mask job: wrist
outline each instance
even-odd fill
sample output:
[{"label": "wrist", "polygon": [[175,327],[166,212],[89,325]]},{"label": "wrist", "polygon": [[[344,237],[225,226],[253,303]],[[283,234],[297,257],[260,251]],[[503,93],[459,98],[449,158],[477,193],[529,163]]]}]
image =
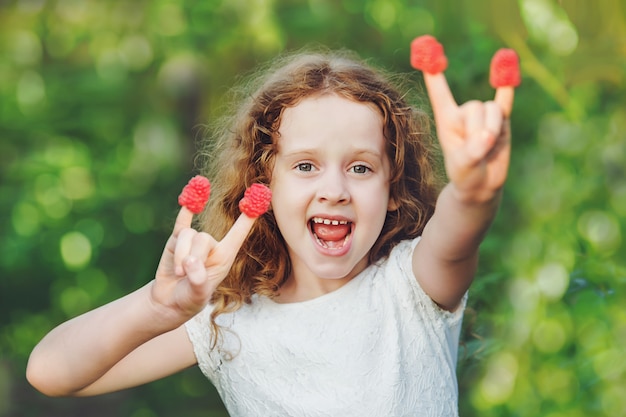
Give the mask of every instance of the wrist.
[{"label": "wrist", "polygon": [[451,195],[456,201],[467,206],[488,207],[493,205],[498,206],[500,202],[503,192],[503,188],[501,187],[494,189],[485,190],[473,189],[461,189],[451,182],[448,185]]},{"label": "wrist", "polygon": [[150,325],[153,331],[159,332],[164,332],[172,330],[178,327],[192,317],[194,314],[186,314],[182,311],[162,303],[155,296],[155,280],[152,280],[139,290],[142,296],[142,308],[149,319]]}]

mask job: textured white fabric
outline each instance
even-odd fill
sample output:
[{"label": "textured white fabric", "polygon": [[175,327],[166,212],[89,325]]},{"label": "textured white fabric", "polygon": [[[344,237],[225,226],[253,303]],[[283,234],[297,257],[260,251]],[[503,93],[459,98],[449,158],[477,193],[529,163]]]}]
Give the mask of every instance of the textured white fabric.
[{"label": "textured white fabric", "polygon": [[235,312],[218,316],[218,323],[226,328],[218,348],[210,350],[209,306],[186,324],[201,370],[215,385],[232,417],[265,416],[339,416],[343,417],[444,416],[458,416],[458,392],[456,376],[456,361],[461,324],[465,302],[453,313],[440,309],[420,288],[411,271],[411,252],[418,239],[399,243],[387,259],[369,267],[340,289],[309,301],[289,304],[278,304],[265,297],[254,297],[252,303]]}]

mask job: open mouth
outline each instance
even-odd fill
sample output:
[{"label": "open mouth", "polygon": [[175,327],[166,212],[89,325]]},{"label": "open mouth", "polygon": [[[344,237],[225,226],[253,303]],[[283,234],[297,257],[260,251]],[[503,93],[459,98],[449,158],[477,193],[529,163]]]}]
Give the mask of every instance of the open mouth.
[{"label": "open mouth", "polygon": [[343,248],[351,235],[352,229],[352,222],[345,220],[330,219],[318,217],[313,217],[310,222],[310,228],[314,237],[319,245],[327,249],[335,250]]}]

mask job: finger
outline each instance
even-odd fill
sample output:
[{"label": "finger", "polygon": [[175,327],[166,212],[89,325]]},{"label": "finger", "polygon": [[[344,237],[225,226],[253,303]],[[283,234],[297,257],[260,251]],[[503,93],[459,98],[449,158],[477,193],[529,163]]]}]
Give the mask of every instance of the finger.
[{"label": "finger", "polygon": [[490,83],[496,90],[495,100],[500,106],[506,118],[508,118],[512,112],[514,95],[514,88],[521,84],[521,76],[519,58],[514,49],[502,48],[497,51],[492,58],[490,66],[490,72],[489,79]]},{"label": "finger", "polygon": [[514,87],[510,86],[504,86],[496,89],[494,101],[498,104],[505,118],[509,118],[512,112],[514,100]]},{"label": "finger", "polygon": [[496,142],[496,136],[484,129],[475,133],[468,138],[466,145],[466,150],[467,160],[470,166],[480,163],[487,155],[491,150]]},{"label": "finger", "polygon": [[414,39],[411,44],[411,64],[414,68],[423,72],[425,82],[434,112],[441,115],[440,109],[445,109],[456,104],[451,93],[443,73],[447,67],[448,61],[442,44],[438,42],[436,38],[430,35],[423,35]]},{"label": "finger", "polygon": [[[189,251],[191,239],[189,235],[195,233],[191,228],[193,218],[193,214],[190,210],[183,206],[180,210],[176,218],[172,234],[172,238],[175,243],[174,250],[174,273],[178,276],[184,276],[184,271],[182,264],[183,260]],[[182,240],[180,235],[182,231],[186,231],[187,238]]]},{"label": "finger", "polygon": [[179,212],[176,218],[173,231],[173,236],[177,236],[179,232],[183,229],[192,227],[191,226],[193,218],[193,214],[190,210],[185,207],[182,207]]},{"label": "finger", "polygon": [[[506,119],[502,118],[502,123],[500,127],[500,131],[496,139],[493,147],[491,148],[490,153],[491,154],[497,153],[504,156],[508,155],[510,152],[511,139],[510,130],[510,119]],[[508,156],[505,158],[508,159]],[[486,156],[489,157],[489,155]]]},{"label": "finger", "polygon": [[462,134],[467,137],[469,137],[485,129],[485,106],[482,102],[475,100],[464,103],[460,108],[463,120],[463,130]]},{"label": "finger", "polygon": [[237,253],[240,249],[253,226],[256,219],[243,214],[241,214],[235,222],[232,227],[220,242],[219,244],[221,248],[231,253]]},{"label": "finger", "polygon": [[202,261],[198,257],[189,255],[185,258],[184,263],[184,270],[189,282],[193,286],[198,286],[203,284],[206,280],[206,270]]},{"label": "finger", "polygon": [[[208,257],[211,250],[215,247],[217,242],[212,236],[207,233],[197,233],[193,238],[189,254],[184,261],[185,273],[193,285],[200,285],[205,282],[207,277],[205,268],[204,267],[204,260]],[[196,261],[200,262],[202,265],[201,271],[195,266]],[[191,270],[188,268],[189,264],[193,264],[193,269]]]},{"label": "finger", "polygon": [[462,107],[464,116],[466,135],[466,153],[470,164],[474,164],[479,161],[485,158],[493,148],[501,132],[503,119],[502,112],[495,102],[488,102],[484,103],[476,101],[466,103]]},{"label": "finger", "polygon": [[180,299],[188,300],[192,303],[201,307],[205,305],[211,294],[214,289],[213,286],[206,285],[208,278],[204,263],[201,258],[193,256],[188,256],[185,260],[184,266],[187,279],[183,282],[189,285],[182,285],[177,288],[182,292]]},{"label": "finger", "polygon": [[216,246],[217,242],[212,236],[207,233],[202,232],[200,233],[196,233],[192,240],[192,243],[189,252],[189,256],[204,260],[207,258],[212,249]]},{"label": "finger", "polygon": [[424,80],[435,119],[440,119],[443,115],[448,114],[454,109],[458,107],[458,106],[449,87],[448,83],[443,73],[438,73],[434,74],[424,73]]},{"label": "finger", "polygon": [[174,250],[174,271],[177,276],[181,277],[185,275],[183,264],[184,260],[188,257],[191,251],[192,246],[194,237],[198,234],[198,232],[188,227],[179,231],[178,235],[176,238],[176,244]]},{"label": "finger", "polygon": [[500,104],[494,101],[484,102],[484,128],[496,137],[501,137],[505,126],[505,117],[502,109]]}]

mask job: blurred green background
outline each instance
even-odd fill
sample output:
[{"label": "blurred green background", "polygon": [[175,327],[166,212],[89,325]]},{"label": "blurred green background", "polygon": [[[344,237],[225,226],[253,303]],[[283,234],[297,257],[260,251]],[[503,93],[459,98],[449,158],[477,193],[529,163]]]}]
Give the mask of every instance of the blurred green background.
[{"label": "blurred green background", "polygon": [[189,177],[195,174],[194,153],[205,126],[221,114],[225,94],[238,78],[281,52],[314,43],[350,49],[395,73],[407,73],[421,89],[421,75],[409,68],[409,43],[416,36],[431,32],[445,45],[450,64],[446,74],[458,101],[492,98],[487,74],[491,56],[500,47],[516,48],[521,58],[523,77],[512,118],[514,143],[511,168],[502,209],[484,245],[479,277],[472,288],[459,362],[461,416],[528,416],[537,417],[623,416],[626,405],[626,88],[626,7],[622,0],[454,0],[249,0],[166,1],[24,0],[0,2],[0,360],[0,416],[226,416],[212,386],[196,368],[137,389],[89,399],[49,399],[35,392],[25,381],[24,370],[29,351],[46,332],[62,321],[130,292],[150,280],[177,209],[176,196]]}]

